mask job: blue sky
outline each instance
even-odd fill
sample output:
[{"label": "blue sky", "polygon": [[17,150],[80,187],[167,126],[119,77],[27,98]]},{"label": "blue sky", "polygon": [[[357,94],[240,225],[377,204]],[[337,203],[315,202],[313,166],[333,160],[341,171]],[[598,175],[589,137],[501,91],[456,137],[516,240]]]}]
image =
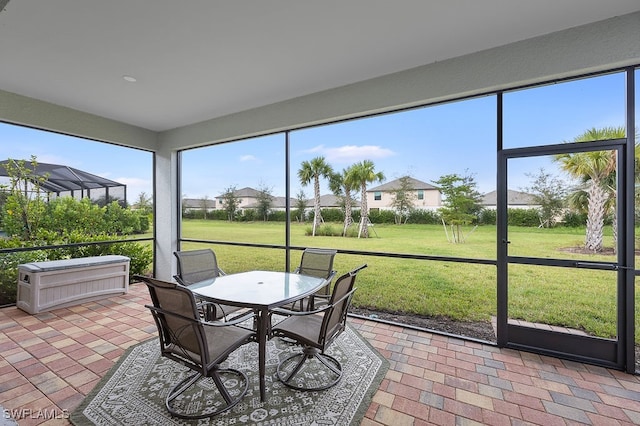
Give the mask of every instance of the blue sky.
[{"label": "blue sky", "polygon": [[[496,99],[492,96],[479,98],[295,131],[290,134],[292,197],[302,188],[309,199],[313,193],[312,186],[302,187],[295,176],[302,162],[321,155],[337,171],[364,159],[371,159],[389,181],[408,174],[431,184],[443,174],[473,174],[481,193],[495,190]],[[507,148],[557,143],[569,141],[591,127],[624,126],[624,75],[616,74],[509,93],[504,95],[504,144]],[[0,123],[0,158],[26,159],[35,154],[39,162],[67,165],[126,184],[130,202],[141,192],[152,193],[152,158],[151,153]],[[186,151],[183,156],[183,195],[192,198],[207,197],[214,198],[230,187],[265,187],[272,190],[273,195],[284,195],[284,134],[277,134],[218,146]],[[557,167],[545,158],[518,162],[523,169],[510,174],[509,188],[522,189],[531,184],[524,174],[536,172],[541,166],[552,173]],[[323,185],[322,193],[329,190]]]}]

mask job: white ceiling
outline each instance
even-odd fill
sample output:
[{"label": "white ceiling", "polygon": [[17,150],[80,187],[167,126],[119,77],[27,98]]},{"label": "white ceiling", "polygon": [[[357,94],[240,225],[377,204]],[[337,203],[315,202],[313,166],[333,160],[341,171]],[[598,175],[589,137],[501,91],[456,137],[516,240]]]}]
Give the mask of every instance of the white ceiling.
[{"label": "white ceiling", "polygon": [[[216,0],[10,0],[0,14],[0,89],[95,114],[152,130],[161,131],[293,98],[580,25],[640,10],[640,1],[632,0]],[[127,74],[138,81],[130,84],[122,78]]]}]

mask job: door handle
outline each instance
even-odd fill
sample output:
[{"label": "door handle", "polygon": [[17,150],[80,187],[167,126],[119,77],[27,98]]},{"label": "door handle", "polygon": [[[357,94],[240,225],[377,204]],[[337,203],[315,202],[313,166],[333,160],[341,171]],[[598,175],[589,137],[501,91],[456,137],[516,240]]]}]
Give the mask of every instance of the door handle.
[{"label": "door handle", "polygon": [[621,269],[619,265],[607,263],[587,262],[576,262],[574,267],[581,268],[585,268],[605,270],[617,270]]}]

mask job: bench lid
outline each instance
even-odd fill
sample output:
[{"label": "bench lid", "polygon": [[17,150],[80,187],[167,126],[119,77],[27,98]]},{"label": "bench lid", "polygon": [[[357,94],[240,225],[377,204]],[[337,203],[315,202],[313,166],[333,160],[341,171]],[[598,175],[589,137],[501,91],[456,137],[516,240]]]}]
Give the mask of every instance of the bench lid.
[{"label": "bench lid", "polygon": [[129,257],[118,255],[108,255],[104,256],[96,256],[59,260],[27,263],[18,265],[18,268],[32,272],[40,272],[74,268],[100,265],[130,261]]}]

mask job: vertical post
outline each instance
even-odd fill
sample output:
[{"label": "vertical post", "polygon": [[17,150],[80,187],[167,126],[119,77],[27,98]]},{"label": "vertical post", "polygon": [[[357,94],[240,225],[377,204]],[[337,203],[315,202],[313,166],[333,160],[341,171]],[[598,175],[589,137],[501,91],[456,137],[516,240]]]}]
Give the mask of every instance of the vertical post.
[{"label": "vertical post", "polygon": [[497,321],[496,328],[497,340],[498,346],[503,347],[507,345],[508,338],[508,260],[507,207],[507,160],[503,153],[503,92],[497,92],[497,138],[496,143],[497,161],[496,192],[497,190],[496,209],[497,251]]},{"label": "vertical post", "polygon": [[623,340],[625,354],[626,371],[631,374],[635,374],[635,313],[636,309],[635,302],[635,188],[636,181],[635,170],[635,148],[636,144],[635,137],[635,71],[633,67],[627,67],[626,72],[626,163],[623,167],[625,172],[624,179],[618,179],[618,182],[622,181],[626,208],[623,215],[622,233],[618,232],[618,236],[623,235],[624,242],[618,241],[618,250],[622,249],[622,261],[624,266],[621,272],[624,276],[619,291],[618,319],[619,335]]},{"label": "vertical post", "polygon": [[290,185],[290,133],[288,130],[285,134],[285,211],[285,215],[286,219],[285,224],[285,271],[290,272],[290,252],[291,224]]}]

